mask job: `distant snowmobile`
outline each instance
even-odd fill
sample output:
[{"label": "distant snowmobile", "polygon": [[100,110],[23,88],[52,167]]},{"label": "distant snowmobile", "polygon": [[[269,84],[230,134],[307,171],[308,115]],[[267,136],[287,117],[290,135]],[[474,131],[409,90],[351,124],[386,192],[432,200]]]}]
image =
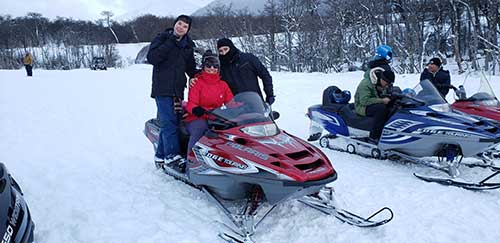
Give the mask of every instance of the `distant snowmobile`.
[{"label": "distant snowmobile", "polygon": [[26,203],[23,198],[23,194],[21,188],[8,172],[4,164],[0,162],[0,234],[2,242],[23,243],[29,243],[34,241],[34,224],[32,220],[30,212]]},{"label": "distant snowmobile", "polygon": [[[386,124],[378,144],[370,143],[367,138],[373,123],[373,117],[363,117],[356,114],[354,110],[354,104],[340,104],[332,102],[327,92],[324,93],[323,104],[309,107],[307,114],[311,121],[309,141],[319,140],[321,146],[380,159],[391,159],[413,161],[445,172],[449,175],[443,178],[420,175],[415,174],[418,178],[447,185],[452,185],[474,190],[496,189],[500,187],[500,183],[488,183],[487,181],[500,173],[500,168],[482,162],[476,166],[491,168],[495,172],[480,182],[476,183],[455,180],[460,174],[459,167],[463,157],[475,157],[479,154],[495,147],[500,141],[500,132],[499,128],[487,120],[474,118],[462,113],[453,111],[435,88],[429,80],[423,80],[413,89],[407,89],[408,94],[398,93],[391,98],[395,101],[393,114]],[[423,159],[423,157],[437,157],[438,161]],[[326,135],[322,136],[323,130],[328,131]]]},{"label": "distant snowmobile", "polygon": [[[224,212],[234,227],[223,224],[228,230],[218,235],[228,242],[253,242],[251,238],[259,224],[278,204],[291,199],[296,199],[326,214],[332,215],[344,222],[361,227],[372,227],[385,224],[393,218],[392,211],[386,206],[368,218],[364,218],[337,207],[333,195],[333,190],[326,185],[336,180],[337,174],[327,157],[318,149],[304,141],[279,129],[274,122],[270,110],[257,93],[245,92],[236,95],[230,103],[209,113],[214,119],[209,121],[210,128],[189,153],[188,158],[188,173],[184,174],[165,166],[164,171],[173,177],[205,192]],[[159,125],[156,119],[146,121],[145,134],[156,148],[159,132]]]}]

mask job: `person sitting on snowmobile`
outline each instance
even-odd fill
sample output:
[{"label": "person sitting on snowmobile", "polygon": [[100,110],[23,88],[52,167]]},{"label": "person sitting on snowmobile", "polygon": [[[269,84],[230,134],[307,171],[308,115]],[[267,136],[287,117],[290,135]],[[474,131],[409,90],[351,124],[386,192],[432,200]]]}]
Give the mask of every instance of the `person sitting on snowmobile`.
[{"label": "person sitting on snowmobile", "polygon": [[381,67],[376,67],[370,70],[368,78],[365,77],[358,86],[355,95],[355,110],[358,115],[365,116],[374,117],[375,120],[372,128],[370,132],[369,141],[376,144],[381,135],[384,126],[389,117],[391,109],[389,106],[391,100],[390,96],[392,91],[392,85],[395,80],[395,74],[390,70],[385,70]]},{"label": "person sitting on snowmobile", "polygon": [[421,74],[420,81],[427,79],[431,81],[444,99],[449,92],[451,81],[450,74],[448,70],[442,69],[442,62],[440,58],[436,57],[429,60],[427,66]]},{"label": "person sitting on snowmobile", "polygon": [[227,83],[220,79],[219,73],[220,69],[219,57],[208,50],[203,54],[202,61],[202,72],[196,75],[197,81],[189,90],[187,106],[186,107],[188,114],[185,119],[187,131],[188,131],[190,135],[187,153],[189,153],[194,145],[203,135],[208,128],[207,120],[208,118],[207,111],[218,108],[232,100],[233,95]]}]

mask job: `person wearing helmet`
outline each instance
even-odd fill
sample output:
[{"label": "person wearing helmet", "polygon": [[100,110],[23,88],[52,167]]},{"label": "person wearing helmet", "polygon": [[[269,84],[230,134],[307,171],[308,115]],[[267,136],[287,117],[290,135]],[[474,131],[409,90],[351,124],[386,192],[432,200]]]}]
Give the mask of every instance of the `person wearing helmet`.
[{"label": "person wearing helmet", "polygon": [[369,78],[364,78],[358,86],[355,95],[355,109],[357,114],[363,116],[374,117],[375,120],[372,128],[370,132],[369,141],[375,144],[377,143],[382,133],[383,128],[386,122],[389,118],[390,111],[389,102],[392,100],[386,96],[390,95],[395,78],[394,72],[390,70],[385,70],[381,67],[375,67],[369,71]]},{"label": "person wearing helmet", "polygon": [[431,82],[436,88],[444,99],[448,93],[450,88],[451,80],[449,71],[442,68],[442,63],[441,58],[435,57],[430,59],[427,66],[421,74],[420,81],[425,80],[430,80]]},{"label": "person wearing helmet", "polygon": [[376,67],[381,67],[385,70],[391,70],[392,72],[392,67],[391,69],[390,64],[392,61],[393,55],[393,51],[391,47],[387,45],[381,45],[376,48],[373,60],[368,63],[368,69],[372,69]]},{"label": "person wearing helmet", "polygon": [[189,154],[194,145],[203,135],[208,128],[207,120],[208,118],[207,111],[218,108],[232,100],[233,95],[227,83],[220,79],[220,66],[219,57],[209,50],[208,50],[203,54],[202,61],[202,71],[196,75],[197,80],[195,84],[189,89],[187,106],[186,107],[188,114],[185,119],[187,131],[188,131],[190,135],[187,153]]}]

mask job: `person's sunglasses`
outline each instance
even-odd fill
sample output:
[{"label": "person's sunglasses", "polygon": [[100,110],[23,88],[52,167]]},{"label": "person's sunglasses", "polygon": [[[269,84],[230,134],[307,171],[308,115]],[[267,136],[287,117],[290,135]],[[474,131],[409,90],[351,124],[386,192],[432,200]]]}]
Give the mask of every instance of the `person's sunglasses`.
[{"label": "person's sunglasses", "polygon": [[216,64],[210,65],[212,64],[209,64],[205,66],[208,68],[213,68],[218,69],[219,67],[220,66]]}]

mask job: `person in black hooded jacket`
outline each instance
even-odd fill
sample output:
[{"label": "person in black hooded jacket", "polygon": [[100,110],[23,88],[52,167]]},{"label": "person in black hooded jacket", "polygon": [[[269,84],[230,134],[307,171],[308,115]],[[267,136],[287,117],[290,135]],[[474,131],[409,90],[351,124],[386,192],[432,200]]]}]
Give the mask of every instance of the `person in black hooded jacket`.
[{"label": "person in black hooded jacket", "polygon": [[[233,94],[237,94],[242,92],[249,91],[257,92],[268,104],[273,104],[275,100],[273,89],[272,77],[266,68],[254,54],[242,52],[237,48],[236,48],[231,40],[227,38],[222,38],[217,41],[217,47],[219,51],[219,57],[221,65],[220,74],[221,72],[221,79],[225,81],[229,86]],[[266,95],[265,100],[262,94],[258,81],[259,77],[262,81],[264,91]]]},{"label": "person in black hooded jacket", "polygon": [[444,99],[448,93],[450,88],[451,80],[449,71],[442,68],[442,63],[440,58],[436,57],[429,60],[427,66],[421,74],[420,81],[429,79],[432,83]]},{"label": "person in black hooded jacket", "polygon": [[155,156],[155,163],[158,167],[162,167],[164,163],[183,160],[180,150],[177,131],[179,120],[174,108],[175,103],[180,103],[183,98],[187,80],[186,73],[192,78],[196,72],[196,63],[194,57],[194,50],[195,44],[188,35],[192,21],[191,17],[185,15],[181,15],[174,21],[174,27],[158,34],[151,43],[149,49],[147,56],[148,62],[153,65],[152,84],[152,88],[151,97],[155,99],[157,106],[157,114],[160,121],[160,132],[158,144]]}]

